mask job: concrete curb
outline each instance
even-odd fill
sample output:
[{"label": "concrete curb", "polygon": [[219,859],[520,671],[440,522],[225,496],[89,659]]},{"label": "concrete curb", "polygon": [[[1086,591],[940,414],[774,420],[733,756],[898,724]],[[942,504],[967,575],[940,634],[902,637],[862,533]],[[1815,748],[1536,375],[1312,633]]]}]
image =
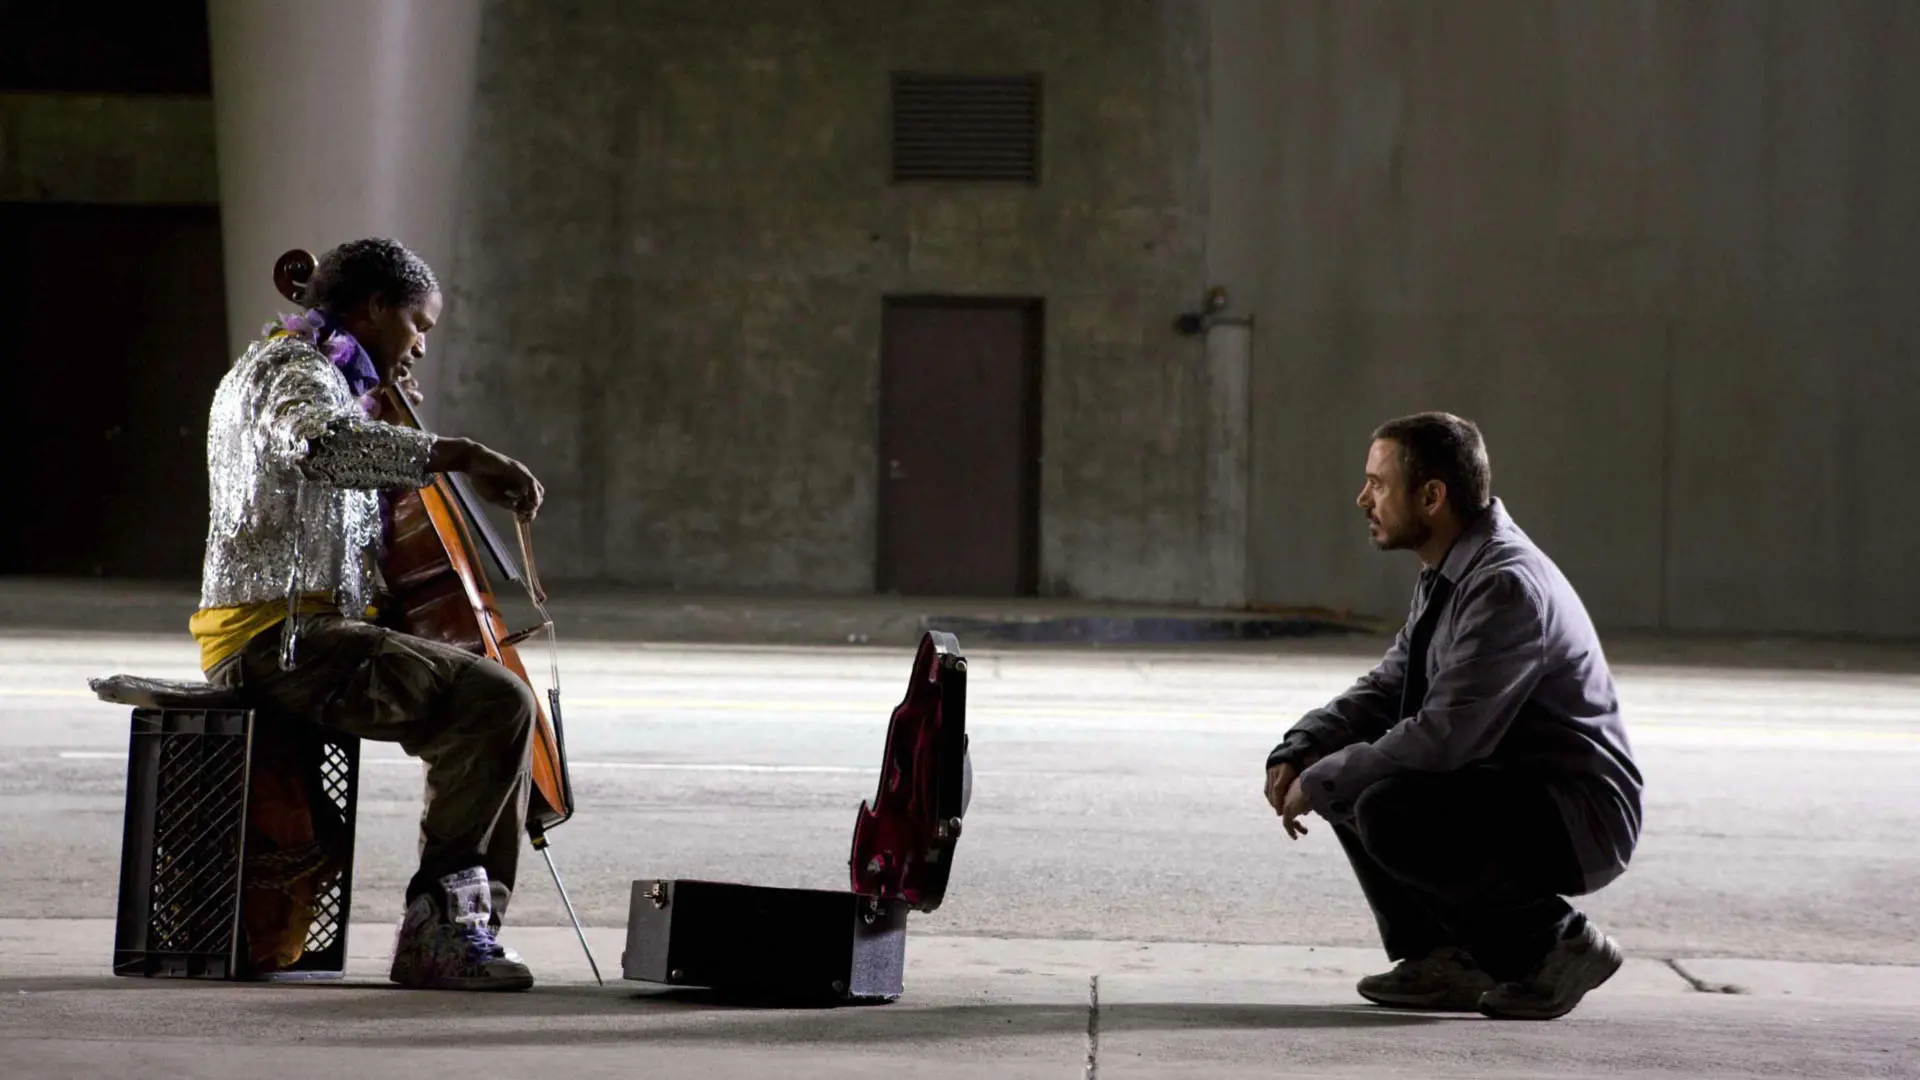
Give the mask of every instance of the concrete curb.
[{"label": "concrete curb", "polygon": [[[829,598],[688,596],[585,585],[552,584],[547,607],[563,640],[708,644],[865,645],[912,646],[927,628],[960,632],[964,639],[997,645],[1132,646],[1244,643],[1329,636],[1342,638],[1375,633],[1378,628],[1358,618],[1322,611],[1262,612],[1027,599],[1002,600],[878,597]],[[0,578],[0,628],[183,634],[197,603],[197,588],[191,584],[68,579]],[[532,625],[536,618],[523,596],[501,595],[509,623]]]}]

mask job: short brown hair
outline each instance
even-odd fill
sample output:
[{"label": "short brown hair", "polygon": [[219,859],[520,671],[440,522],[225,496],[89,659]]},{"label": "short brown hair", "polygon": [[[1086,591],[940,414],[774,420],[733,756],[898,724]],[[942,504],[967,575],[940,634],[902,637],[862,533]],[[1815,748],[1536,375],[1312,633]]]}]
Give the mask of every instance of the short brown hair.
[{"label": "short brown hair", "polygon": [[1434,479],[1446,485],[1448,502],[1462,520],[1471,520],[1487,508],[1491,500],[1491,466],[1482,434],[1474,423],[1446,412],[1425,412],[1395,419],[1380,426],[1373,434],[1374,440],[1391,440],[1399,446],[1408,492]]}]

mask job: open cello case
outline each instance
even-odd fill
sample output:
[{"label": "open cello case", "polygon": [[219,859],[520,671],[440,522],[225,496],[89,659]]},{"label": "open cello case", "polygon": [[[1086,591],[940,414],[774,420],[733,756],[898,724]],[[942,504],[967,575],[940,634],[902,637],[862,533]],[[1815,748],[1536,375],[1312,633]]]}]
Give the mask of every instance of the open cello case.
[{"label": "open cello case", "polygon": [[934,911],[943,900],[972,785],[965,723],[966,663],[952,634],[929,630],[919,643],[906,695],[892,713],[876,798],[859,809],[853,830],[849,890],[796,889],[685,879],[634,880],[622,970],[626,979],[755,998],[836,1002],[883,1002],[898,999],[903,989],[907,913]]}]

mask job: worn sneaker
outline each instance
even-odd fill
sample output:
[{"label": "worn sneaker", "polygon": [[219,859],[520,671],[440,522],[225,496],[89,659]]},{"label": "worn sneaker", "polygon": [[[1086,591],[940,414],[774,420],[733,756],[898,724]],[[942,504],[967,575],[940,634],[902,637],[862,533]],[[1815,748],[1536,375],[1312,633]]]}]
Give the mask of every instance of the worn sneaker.
[{"label": "worn sneaker", "polygon": [[1388,1007],[1452,1011],[1474,1011],[1484,993],[1494,988],[1494,980],[1481,970],[1465,950],[1452,946],[1443,946],[1422,957],[1400,961],[1391,972],[1363,977],[1357,984],[1358,992],[1369,1001]]},{"label": "worn sneaker", "polygon": [[475,867],[440,879],[445,895],[443,903],[428,895],[417,896],[405,913],[396,940],[390,979],[401,986],[422,989],[482,990],[524,990],[533,986],[533,976],[516,952],[499,944],[495,937],[489,884],[484,869]]},{"label": "worn sneaker", "polygon": [[1525,980],[1501,983],[1481,999],[1478,1011],[1496,1019],[1554,1020],[1570,1012],[1586,994],[1604,983],[1623,965],[1623,955],[1614,940],[1584,919],[1579,930],[1558,942],[1537,971]]}]

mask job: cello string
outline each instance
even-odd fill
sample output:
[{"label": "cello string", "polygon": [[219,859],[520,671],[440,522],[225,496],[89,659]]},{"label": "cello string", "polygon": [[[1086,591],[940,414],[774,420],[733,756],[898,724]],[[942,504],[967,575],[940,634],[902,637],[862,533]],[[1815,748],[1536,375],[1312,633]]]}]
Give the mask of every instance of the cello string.
[{"label": "cello string", "polygon": [[531,534],[531,522],[516,514],[515,521],[517,536],[520,545],[525,579],[523,583],[535,608],[544,624],[549,640],[551,686],[556,696],[560,688],[560,680],[557,649],[557,632],[552,619],[544,605],[545,591],[539,580],[536,563],[534,559]]}]

